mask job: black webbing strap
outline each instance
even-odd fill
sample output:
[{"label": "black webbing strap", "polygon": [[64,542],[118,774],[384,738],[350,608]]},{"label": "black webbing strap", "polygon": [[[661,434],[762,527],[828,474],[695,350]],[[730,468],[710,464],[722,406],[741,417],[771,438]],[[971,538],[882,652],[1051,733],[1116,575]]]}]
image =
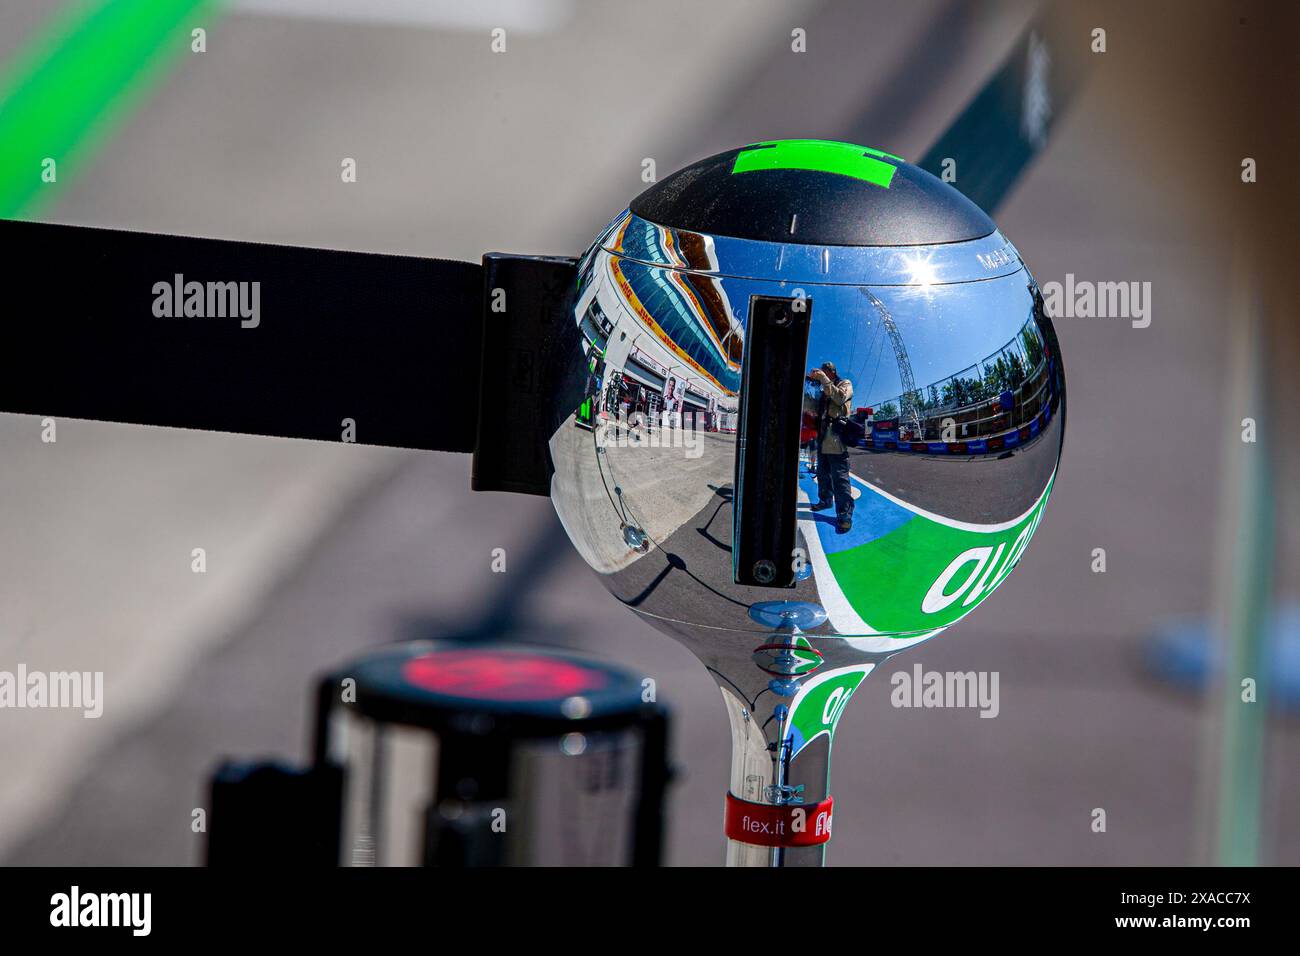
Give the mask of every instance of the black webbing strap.
[{"label": "black webbing strap", "polygon": [[0,220],[0,251],[4,263],[0,341],[0,411],[336,441],[343,440],[351,420],[352,440],[364,444],[464,452],[474,450],[482,348],[483,268],[473,263]]}]

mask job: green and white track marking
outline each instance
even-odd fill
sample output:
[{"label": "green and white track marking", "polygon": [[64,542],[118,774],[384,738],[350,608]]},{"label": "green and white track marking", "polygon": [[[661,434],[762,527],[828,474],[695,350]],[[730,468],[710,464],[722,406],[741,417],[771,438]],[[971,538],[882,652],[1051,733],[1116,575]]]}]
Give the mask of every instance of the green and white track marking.
[{"label": "green and white track marking", "polygon": [[953,520],[911,505],[853,474],[852,479],[861,492],[855,506],[854,531],[838,536],[832,523],[806,510],[806,504],[816,492],[812,479],[801,475],[801,528],[822,605],[837,632],[858,636],[841,638],[860,651],[889,652],[913,646],[937,634],[969,613],[1002,582],[1019,560],[1037,526],[1054,482],[1055,472],[1040,496],[1028,510],[1011,521],[984,525]]}]

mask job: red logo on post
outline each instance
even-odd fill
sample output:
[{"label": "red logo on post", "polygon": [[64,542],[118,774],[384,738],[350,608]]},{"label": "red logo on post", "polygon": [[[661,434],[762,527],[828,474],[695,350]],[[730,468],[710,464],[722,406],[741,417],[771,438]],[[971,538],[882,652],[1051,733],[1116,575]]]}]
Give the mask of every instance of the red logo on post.
[{"label": "red logo on post", "polygon": [[724,826],[726,836],[730,839],[749,844],[770,847],[796,847],[820,845],[830,841],[834,800],[829,796],[819,803],[804,805],[779,805],[761,804],[743,800],[727,793]]}]

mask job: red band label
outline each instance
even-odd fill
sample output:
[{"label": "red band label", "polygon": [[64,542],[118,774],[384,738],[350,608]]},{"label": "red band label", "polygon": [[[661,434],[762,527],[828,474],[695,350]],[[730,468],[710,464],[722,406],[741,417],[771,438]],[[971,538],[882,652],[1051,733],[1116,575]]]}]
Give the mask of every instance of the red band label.
[{"label": "red band label", "polygon": [[746,801],[727,793],[724,826],[726,836],[730,839],[747,844],[771,847],[795,847],[820,845],[830,841],[832,824],[833,800],[830,796],[816,804],[769,805]]}]

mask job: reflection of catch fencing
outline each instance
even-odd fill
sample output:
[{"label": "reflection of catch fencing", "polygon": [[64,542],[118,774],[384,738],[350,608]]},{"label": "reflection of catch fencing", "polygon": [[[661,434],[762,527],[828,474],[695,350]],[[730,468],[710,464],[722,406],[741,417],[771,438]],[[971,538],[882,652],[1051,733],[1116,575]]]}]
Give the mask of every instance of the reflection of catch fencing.
[{"label": "reflection of catch fencing", "polygon": [[953,409],[926,412],[922,420],[922,434],[913,437],[933,440],[982,437],[1022,425],[1033,419],[1043,406],[1048,394],[1047,366],[1045,362],[1030,378],[1015,388],[1002,391],[994,398],[975,404]]},{"label": "reflection of catch fencing", "polygon": [[[1011,448],[1036,436],[1051,417],[1053,401],[1054,359],[1032,316],[1013,340],[985,360],[928,387],[880,404],[875,410],[869,434],[863,442],[863,447],[887,450],[922,451],[939,454],[978,454]],[[908,406],[916,407],[919,421],[899,422],[899,409]]]}]

